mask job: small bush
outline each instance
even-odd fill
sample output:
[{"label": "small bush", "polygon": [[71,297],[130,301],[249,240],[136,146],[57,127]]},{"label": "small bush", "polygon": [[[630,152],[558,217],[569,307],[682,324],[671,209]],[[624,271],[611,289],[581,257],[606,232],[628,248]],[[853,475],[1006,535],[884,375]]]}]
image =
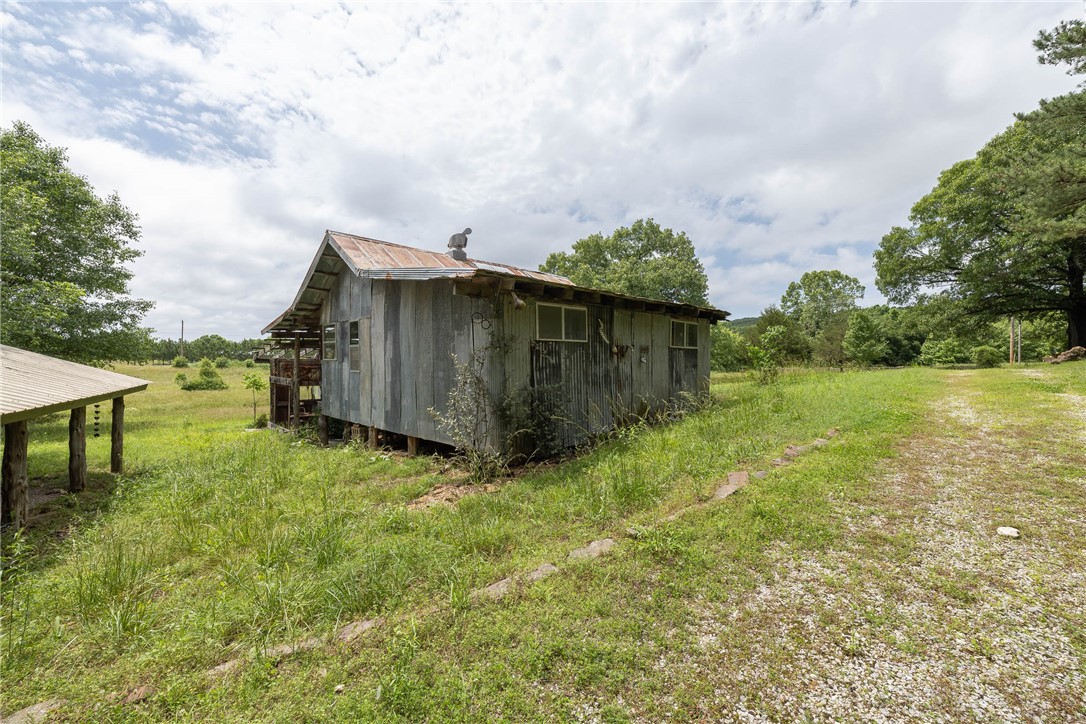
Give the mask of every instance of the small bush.
[{"label": "small bush", "polygon": [[939,365],[948,365],[968,362],[969,358],[956,339],[934,340],[930,338],[923,343],[919,360],[922,365],[932,366]]},{"label": "small bush", "polygon": [[974,363],[977,367],[986,368],[993,368],[999,366],[1005,358],[1004,353],[991,346],[986,345],[982,345],[973,348],[971,354]]},{"label": "small bush", "polygon": [[262,413],[255,419],[255,427],[259,429],[267,428],[269,420],[267,413]]},{"label": "small bush", "polygon": [[221,369],[227,368],[230,364],[230,360],[225,356],[221,356],[216,358],[214,362],[215,367]]},{"label": "small bush", "polygon": [[200,363],[199,376],[190,381],[184,373],[179,373],[174,381],[185,391],[204,390],[224,390],[229,388],[215,368],[214,363],[205,357]]},{"label": "small bush", "polygon": [[185,368],[189,367],[189,362],[187,358],[183,356],[176,356],[172,361],[172,366],[176,368]]},{"label": "small bush", "polygon": [[250,369],[255,367],[255,364],[254,360],[250,359],[246,359],[244,363],[245,368],[250,368]]}]

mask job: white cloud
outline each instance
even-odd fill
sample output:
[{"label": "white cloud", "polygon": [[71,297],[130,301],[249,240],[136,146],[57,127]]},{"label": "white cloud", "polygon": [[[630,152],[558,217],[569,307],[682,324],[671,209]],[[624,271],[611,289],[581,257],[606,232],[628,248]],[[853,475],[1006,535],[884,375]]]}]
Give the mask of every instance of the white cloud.
[{"label": "white cloud", "polygon": [[973,152],[1040,98],[1067,91],[1074,83],[1054,69],[1038,67],[1029,41],[1072,11],[1066,7],[1022,2],[990,6],[975,4],[742,4],[322,5],[177,3],[130,6],[4,5],[5,46],[53,37],[70,58],[4,57],[2,120],[26,119],[50,142],[69,147],[73,166],[105,194],[114,189],[141,216],[146,254],[136,265],[135,291],[159,302],[148,321],[169,335],[183,314],[189,330],[250,337],[288,304],[326,227],[435,248],[464,225],[473,227],[470,254],[531,267],[579,238],[648,216],[689,234],[707,261],[713,303],[744,316],[777,301],[788,283],[813,268],[837,268],[861,278],[875,301],[870,251],[944,168]]}]

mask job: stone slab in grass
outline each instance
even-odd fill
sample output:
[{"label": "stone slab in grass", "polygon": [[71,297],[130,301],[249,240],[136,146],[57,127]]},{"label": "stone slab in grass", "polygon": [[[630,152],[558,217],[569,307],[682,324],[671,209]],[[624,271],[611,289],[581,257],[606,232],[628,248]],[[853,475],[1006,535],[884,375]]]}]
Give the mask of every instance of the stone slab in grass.
[{"label": "stone slab in grass", "polygon": [[237,669],[242,665],[243,661],[240,659],[232,659],[222,663],[208,670],[207,673],[210,677],[216,678],[224,676],[232,672]]},{"label": "stone slab in grass", "polygon": [[587,546],[573,550],[568,555],[569,560],[588,559],[594,559],[610,551],[615,545],[615,541],[609,537],[601,540],[593,541]]},{"label": "stone slab in grass", "polygon": [[728,484],[733,484],[741,486],[748,484],[750,476],[747,471],[736,471],[734,472],[729,472],[727,480]]},{"label": "stone slab in grass", "polygon": [[336,641],[346,644],[351,644],[369,630],[383,624],[383,619],[379,618],[374,618],[351,622],[345,625],[338,630],[335,637]]},{"label": "stone slab in grass", "polygon": [[809,449],[807,446],[799,446],[791,445],[785,448],[784,455],[785,457],[794,459],[794,458],[798,457],[804,453]]},{"label": "stone slab in grass", "polygon": [[810,445],[813,447],[820,447],[824,446],[830,442],[826,439],[821,437],[815,439]]},{"label": "stone slab in grass", "polygon": [[527,579],[532,582],[540,580],[560,571],[557,567],[549,563],[544,563],[536,569],[531,572],[527,575]]},{"label": "stone slab in grass", "polygon": [[740,471],[736,472],[732,472],[728,474],[728,482],[718,487],[714,494],[714,499],[719,500],[729,496],[749,483],[749,474],[745,471]]},{"label": "stone slab in grass", "polygon": [[775,467],[781,467],[790,464],[791,460],[786,458],[778,458],[771,461],[771,464]]},{"label": "stone slab in grass", "polygon": [[127,693],[123,700],[123,703],[129,705],[139,703],[145,700],[155,693],[155,690],[152,686],[144,685],[136,688]]},{"label": "stone slab in grass", "polygon": [[505,596],[513,589],[513,578],[504,578],[504,579],[480,589],[473,591],[469,596],[474,600],[482,599],[499,600]]},{"label": "stone slab in grass", "polygon": [[52,699],[34,704],[12,713],[2,718],[3,724],[29,724],[46,721],[49,713],[63,705],[63,700],[55,699]]},{"label": "stone slab in grass", "polygon": [[295,653],[312,650],[319,647],[323,642],[320,637],[311,637],[294,643],[282,644],[268,648],[265,652],[265,656],[272,658],[278,658],[291,655]]},{"label": "stone slab in grass", "polygon": [[757,479],[764,479],[769,474],[765,471],[755,471],[757,472],[753,473],[753,477]]}]

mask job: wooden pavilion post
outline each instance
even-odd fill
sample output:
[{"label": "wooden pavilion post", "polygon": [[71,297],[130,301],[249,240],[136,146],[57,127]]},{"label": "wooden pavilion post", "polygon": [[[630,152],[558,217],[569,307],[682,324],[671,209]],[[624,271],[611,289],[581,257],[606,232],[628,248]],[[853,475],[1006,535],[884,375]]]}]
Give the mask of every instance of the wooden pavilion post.
[{"label": "wooden pavilion post", "polygon": [[327,447],[329,443],[328,428],[328,417],[322,413],[318,418],[318,433],[320,445]]},{"label": "wooden pavilion post", "polygon": [[124,424],[124,412],[125,406],[124,395],[113,399],[112,406],[111,445],[110,467],[111,473],[118,474],[123,471],[123,446]]},{"label": "wooden pavilion post", "polygon": [[86,443],[86,406],[71,409],[69,425],[69,492],[80,492],[85,488],[87,476]]},{"label": "wooden pavilion post", "polygon": [[4,448],[2,462],[2,510],[0,516],[4,524],[11,524],[16,530],[24,526],[28,516],[28,489],[27,466],[28,427],[26,420],[4,424]]},{"label": "wooden pavilion post", "polygon": [[297,331],[294,335],[293,360],[293,369],[291,389],[292,426],[296,431],[300,426],[301,413],[300,410],[300,337]]}]

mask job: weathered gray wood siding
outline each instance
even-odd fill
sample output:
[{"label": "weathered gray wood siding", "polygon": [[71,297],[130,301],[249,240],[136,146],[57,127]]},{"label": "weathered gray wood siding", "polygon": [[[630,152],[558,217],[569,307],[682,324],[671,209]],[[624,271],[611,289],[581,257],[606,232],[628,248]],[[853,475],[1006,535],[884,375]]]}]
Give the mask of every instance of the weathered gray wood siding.
[{"label": "weathered gray wood siding", "polygon": [[[322,363],[322,405],[325,415],[392,432],[450,444],[451,440],[438,427],[429,408],[446,411],[449,391],[455,383],[454,355],[466,363],[474,350],[487,346],[494,323],[490,301],[454,295],[451,280],[419,281],[368,280],[344,272],[335,283],[322,310],[322,324],[337,325],[337,358]],[[349,322],[359,322],[359,349],[352,362],[349,346]],[[484,374],[492,377],[492,364],[485,365]]]},{"label": "weathered gray wood siding", "polygon": [[[569,305],[585,307],[588,320],[588,340],[584,342],[557,342],[536,340],[536,300],[529,300],[524,309],[516,310],[510,297],[503,296],[497,310],[500,322],[494,333],[503,337],[505,350],[501,388],[503,395],[517,395],[530,388],[551,387],[558,390],[563,418],[559,430],[566,445],[573,445],[634,415],[644,415],[661,410],[681,392],[707,392],[709,377],[709,321],[698,320],[699,347],[696,351],[670,348],[672,317],[663,314],[616,309],[607,305]],[[513,431],[503,428],[503,436]]]},{"label": "weathered gray wood siding", "polygon": [[[525,394],[533,388],[552,386],[561,393],[563,443],[572,446],[628,417],[659,411],[681,391],[700,392],[708,391],[709,361],[709,322],[698,320],[699,349],[683,350],[670,348],[672,318],[663,314],[616,309],[608,305],[581,305],[587,310],[588,342],[549,342],[536,340],[536,301],[529,299],[524,309],[516,310],[509,294],[494,300],[455,295],[452,280],[412,281],[363,279],[343,271],[331,289],[322,312],[322,324],[337,325],[337,358],[322,363],[322,405],[324,414],[350,422],[443,443],[452,443],[428,410],[446,411],[449,392],[455,384],[455,359],[467,363],[474,350],[482,350],[483,374],[494,400]],[[498,423],[491,437],[491,445],[501,446],[513,429]],[[349,344],[349,322],[359,322],[359,350],[352,356]]]}]

